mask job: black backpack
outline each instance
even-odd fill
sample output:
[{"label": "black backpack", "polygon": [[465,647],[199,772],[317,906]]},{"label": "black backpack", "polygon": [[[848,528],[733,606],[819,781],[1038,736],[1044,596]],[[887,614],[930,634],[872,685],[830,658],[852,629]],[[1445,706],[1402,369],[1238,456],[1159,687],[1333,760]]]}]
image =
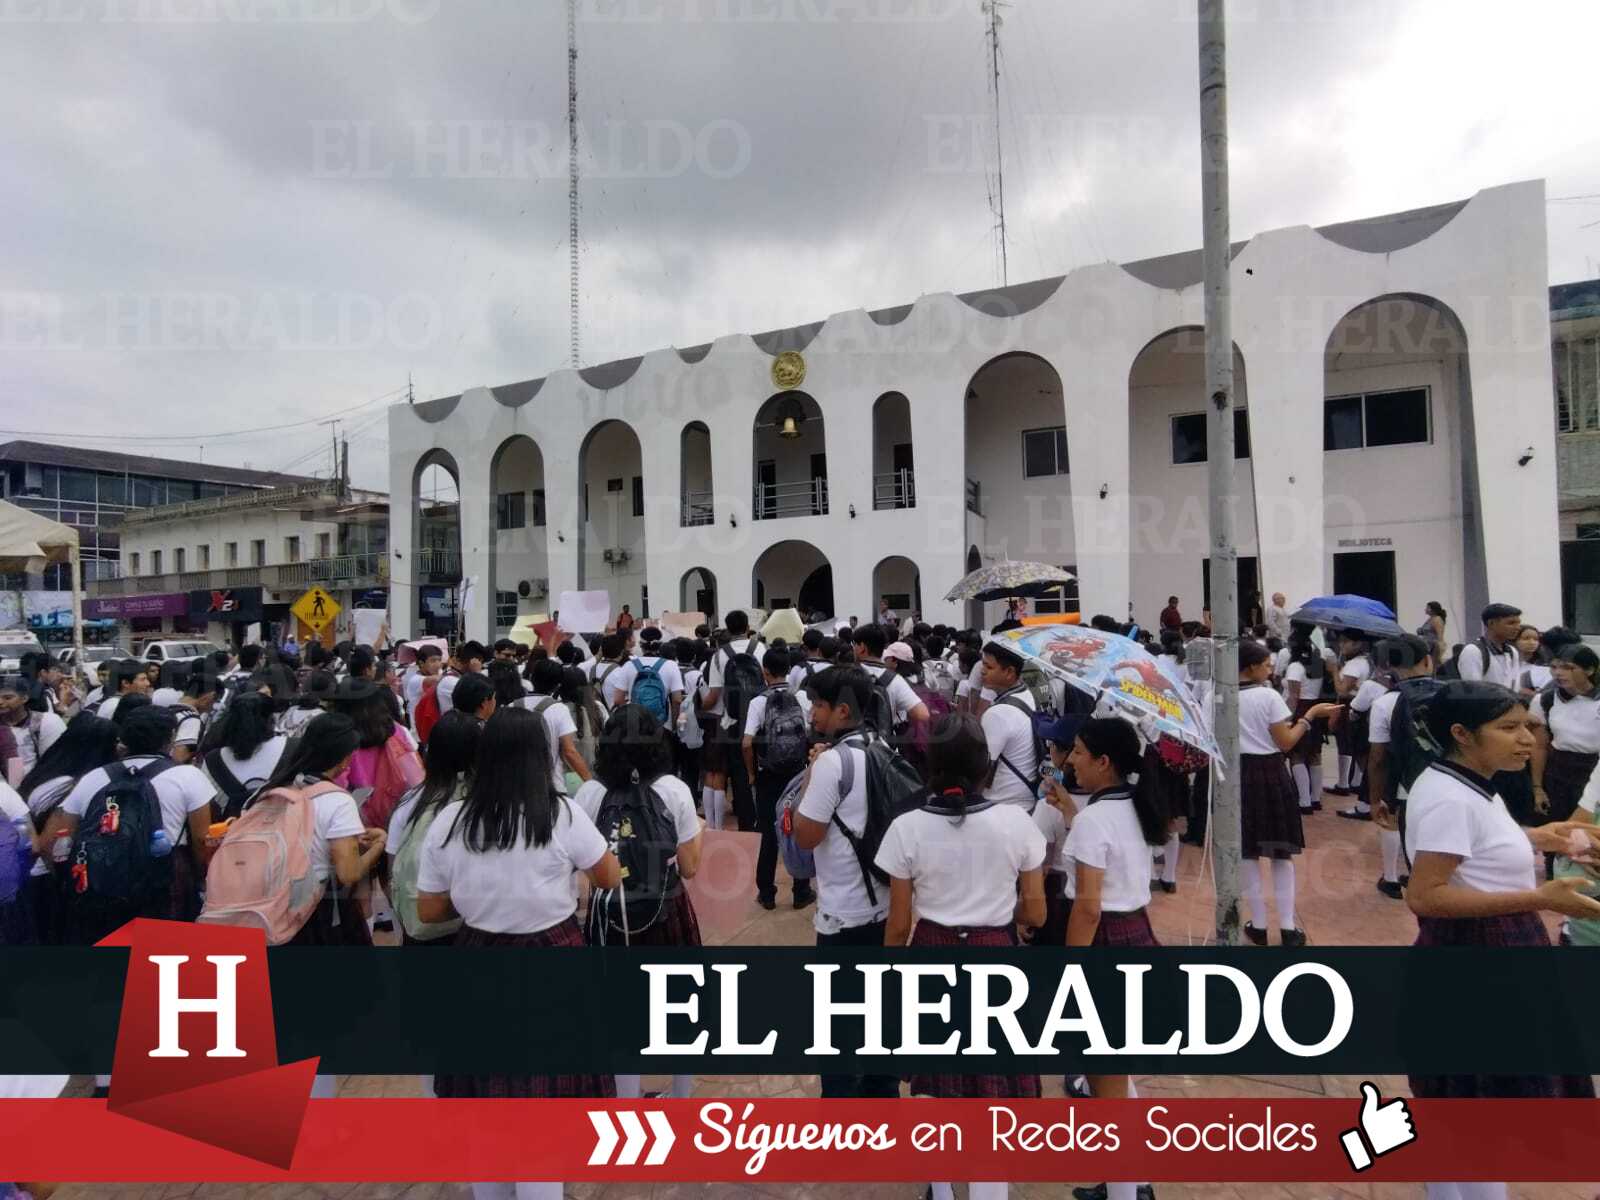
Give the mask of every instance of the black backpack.
[{"label": "black backpack", "polygon": [[750,701],[763,692],[765,685],[763,670],[754,653],[760,644],[759,638],[752,638],[743,652],[726,651],[722,675],[722,696],[725,714],[734,721],[735,730],[742,730]]},{"label": "black backpack", "polygon": [[1395,690],[1398,694],[1391,716],[1391,729],[1386,758],[1387,774],[1384,801],[1393,808],[1397,806],[1399,788],[1409,789],[1428,766],[1444,756],[1427,725],[1428,706],[1444,687],[1444,681],[1426,676],[1398,680]]},{"label": "black backpack", "polygon": [[843,747],[850,746],[864,750],[866,762],[866,822],[859,837],[845,825],[835,810],[831,821],[843,835],[856,855],[870,902],[877,905],[877,894],[874,879],[887,884],[891,877],[876,864],[876,856],[889,826],[900,815],[924,807],[928,799],[927,788],[913,766],[887,741],[863,730],[857,730],[835,743],[840,750],[841,770],[839,789],[842,801],[853,789],[855,768],[853,755],[841,752]]},{"label": "black backpack", "polygon": [[212,780],[222,791],[225,801],[220,807],[213,805],[215,819],[220,821],[236,818],[241,815],[246,804],[258,789],[250,787],[236,776],[222,758],[222,747],[208,752],[203,759],[207,772]]},{"label": "black backpack", "polygon": [[683,887],[676,865],[677,831],[669,813],[651,785],[635,783],[625,788],[607,790],[594,823],[620,862],[622,882],[618,889],[597,889],[592,895],[588,915],[588,942],[592,945],[605,945],[618,933],[624,943],[660,921]]},{"label": "black backpack", "polygon": [[90,799],[77,830],[68,860],[66,898],[77,944],[92,944],[135,917],[167,918],[171,913],[173,873],[172,855],[176,848],[168,845],[163,854],[152,841],[165,841],[160,801],[152,784],[155,777],[175,764],[161,757],[135,770],[118,761],[105,767],[110,782]]},{"label": "black backpack", "polygon": [[755,743],[756,760],[759,770],[790,778],[806,767],[810,746],[806,719],[798,701],[785,685],[777,685],[767,690],[765,710]]},{"label": "black backpack", "polygon": [[866,672],[872,680],[872,692],[865,698],[861,724],[882,738],[890,738],[894,733],[894,708],[889,690],[890,682],[893,677],[886,667],[876,663],[867,665],[879,667],[876,676],[870,669]]},{"label": "black backpack", "polygon": [[[1460,679],[1460,652],[1456,651],[1449,660],[1438,667],[1437,677],[1444,680]],[[1471,642],[1462,644],[1461,650],[1467,645],[1473,645],[1478,648],[1484,665],[1486,669],[1490,659],[1490,652],[1486,637],[1479,637]]]}]

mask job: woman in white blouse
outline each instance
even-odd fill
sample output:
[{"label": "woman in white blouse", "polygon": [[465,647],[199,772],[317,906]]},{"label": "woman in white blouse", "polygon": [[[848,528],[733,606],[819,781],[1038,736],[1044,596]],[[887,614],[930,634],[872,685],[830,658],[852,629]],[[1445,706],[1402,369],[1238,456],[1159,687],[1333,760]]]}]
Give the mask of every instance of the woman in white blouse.
[{"label": "woman in white blouse", "polygon": [[1583,643],[1567,643],[1557,650],[1551,665],[1554,686],[1531,699],[1529,711],[1535,723],[1536,746],[1532,758],[1536,808],[1541,808],[1552,821],[1565,821],[1572,818],[1584,789],[1600,758],[1600,655]]}]

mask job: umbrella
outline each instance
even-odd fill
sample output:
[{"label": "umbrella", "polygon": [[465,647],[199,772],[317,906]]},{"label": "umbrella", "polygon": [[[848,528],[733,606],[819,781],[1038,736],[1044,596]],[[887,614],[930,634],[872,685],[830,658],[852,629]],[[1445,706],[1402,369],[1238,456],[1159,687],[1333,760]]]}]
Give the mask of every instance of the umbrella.
[{"label": "umbrella", "polygon": [[1377,636],[1401,636],[1404,632],[1391,609],[1380,602],[1363,596],[1343,594],[1312,598],[1290,616],[1291,623],[1300,623],[1365,633]]},{"label": "umbrella", "polygon": [[1104,700],[1137,721],[1153,720],[1158,730],[1215,758],[1219,754],[1209,719],[1182,680],[1130,638],[1080,625],[1057,624],[1044,626],[1026,626],[995,635],[991,640],[1000,642],[1075,689]]},{"label": "umbrella", "polygon": [[1075,581],[1075,576],[1059,567],[1040,563],[1008,560],[982,567],[969,573],[945,595],[946,602],[966,600],[988,601],[1023,596],[1032,597],[1051,592],[1061,585]]}]

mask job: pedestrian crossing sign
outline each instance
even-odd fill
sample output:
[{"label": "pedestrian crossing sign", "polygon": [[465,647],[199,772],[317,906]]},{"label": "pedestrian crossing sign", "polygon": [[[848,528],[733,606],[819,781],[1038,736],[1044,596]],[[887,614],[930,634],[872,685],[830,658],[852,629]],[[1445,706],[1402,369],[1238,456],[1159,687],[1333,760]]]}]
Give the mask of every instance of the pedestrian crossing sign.
[{"label": "pedestrian crossing sign", "polygon": [[308,627],[319,632],[334,621],[342,608],[333,597],[319,586],[313,586],[296,600],[291,607],[291,612]]}]

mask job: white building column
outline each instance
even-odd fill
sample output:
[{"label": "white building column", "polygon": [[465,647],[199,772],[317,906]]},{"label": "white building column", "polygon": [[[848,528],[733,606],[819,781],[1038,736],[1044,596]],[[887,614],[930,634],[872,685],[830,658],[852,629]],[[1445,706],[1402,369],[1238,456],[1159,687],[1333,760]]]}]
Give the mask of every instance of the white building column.
[{"label": "white building column", "polygon": [[460,501],[459,516],[462,580],[472,582],[468,597],[469,602],[462,614],[465,637],[488,644],[493,640],[495,595],[491,551],[495,530],[495,502],[490,459],[485,453],[458,455]]},{"label": "white building column", "polygon": [[415,456],[398,448],[390,457],[390,489],[388,515],[389,523],[388,594],[389,626],[392,640],[409,640],[417,635],[418,592],[415,575],[414,547],[416,507],[416,483]]}]

